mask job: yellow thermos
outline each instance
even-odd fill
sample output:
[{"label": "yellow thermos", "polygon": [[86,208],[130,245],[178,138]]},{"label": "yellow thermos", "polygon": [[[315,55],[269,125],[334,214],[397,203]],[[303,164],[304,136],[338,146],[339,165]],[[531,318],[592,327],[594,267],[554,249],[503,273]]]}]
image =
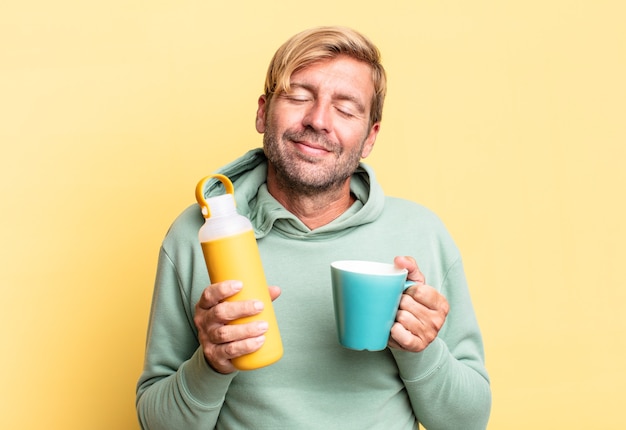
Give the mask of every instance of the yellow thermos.
[{"label": "yellow thermos", "polygon": [[[256,300],[264,302],[264,308],[259,314],[233,321],[232,324],[248,323],[254,321],[265,321],[270,325],[265,335],[265,342],[259,350],[233,359],[233,365],[240,370],[251,370],[269,365],[279,360],[283,354],[283,348],[278,326],[253,229],[249,219],[237,213],[234,196],[234,188],[229,178],[223,175],[215,174],[202,179],[196,186],[196,198],[206,221],[199,231],[199,237],[211,283],[232,280],[242,281],[243,287],[241,291],[226,300]],[[213,178],[217,179],[223,183],[227,193],[205,199],[204,192],[205,183]]]}]

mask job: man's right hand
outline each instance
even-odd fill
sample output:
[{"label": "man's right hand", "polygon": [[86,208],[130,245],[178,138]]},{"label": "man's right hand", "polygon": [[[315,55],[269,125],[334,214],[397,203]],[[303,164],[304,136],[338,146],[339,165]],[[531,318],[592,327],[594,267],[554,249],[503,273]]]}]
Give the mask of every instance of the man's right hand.
[{"label": "man's right hand", "polygon": [[[263,302],[251,300],[245,301],[223,301],[227,298],[242,290],[242,283],[238,281],[225,281],[211,285],[205,289],[195,307],[194,322],[198,331],[198,338],[206,360],[211,367],[219,373],[228,374],[236,370],[230,359],[257,351],[263,344],[265,339],[264,334],[268,328],[267,322],[262,321],[253,322],[242,324],[228,324],[237,319],[252,316],[261,312],[263,308]],[[270,295],[273,300],[280,295],[280,289],[276,287],[269,287]]]}]

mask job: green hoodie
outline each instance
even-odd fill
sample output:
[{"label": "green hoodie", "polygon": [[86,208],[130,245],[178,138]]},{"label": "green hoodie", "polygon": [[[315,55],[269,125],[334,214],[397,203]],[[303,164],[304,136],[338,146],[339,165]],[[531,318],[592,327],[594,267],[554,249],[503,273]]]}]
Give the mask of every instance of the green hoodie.
[{"label": "green hoodie", "polygon": [[[351,179],[351,189],[357,200],[348,211],[327,225],[312,231],[275,200],[266,189],[267,162],[262,150],[256,149],[218,171],[233,180],[238,211],[253,222],[268,283],[282,287],[282,294],[274,303],[285,354],[277,363],[258,370],[219,374],[209,367],[200,348],[193,319],[195,305],[203,291],[210,283],[197,234],[204,221],[198,205],[191,206],[176,219],[165,237],[160,252],[148,333],[144,369],[137,386],[137,411],[143,429],[343,429],[418,429],[418,421],[428,429],[485,429],[490,411],[491,393],[484,361],[482,340],[469,295],[459,252],[440,220],[426,208],[409,201],[385,196],[371,169],[362,163]],[[338,344],[335,328],[329,266],[334,260],[353,259],[392,262],[396,255],[409,255],[416,259],[429,284],[439,290],[449,301],[450,311],[438,338],[419,354],[387,348],[378,352],[348,350]],[[205,190],[205,197],[223,193],[221,183],[209,182]]]}]

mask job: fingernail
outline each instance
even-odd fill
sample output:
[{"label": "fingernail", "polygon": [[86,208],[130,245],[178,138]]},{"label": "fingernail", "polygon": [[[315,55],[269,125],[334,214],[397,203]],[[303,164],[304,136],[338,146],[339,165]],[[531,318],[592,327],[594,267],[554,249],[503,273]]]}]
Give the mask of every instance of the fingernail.
[{"label": "fingernail", "polygon": [[268,322],[264,321],[260,321],[258,322],[257,323],[257,329],[262,332],[264,332],[268,330],[269,326]]},{"label": "fingernail", "polygon": [[256,338],[255,337],[255,341],[259,344],[263,344],[265,341],[265,336],[260,336]]},{"label": "fingernail", "polygon": [[259,301],[255,301],[254,304],[254,308],[259,311],[264,309],[264,305],[263,302]]},{"label": "fingernail", "polygon": [[243,289],[243,283],[239,281],[233,281],[231,284],[231,286],[232,290],[237,292]]}]

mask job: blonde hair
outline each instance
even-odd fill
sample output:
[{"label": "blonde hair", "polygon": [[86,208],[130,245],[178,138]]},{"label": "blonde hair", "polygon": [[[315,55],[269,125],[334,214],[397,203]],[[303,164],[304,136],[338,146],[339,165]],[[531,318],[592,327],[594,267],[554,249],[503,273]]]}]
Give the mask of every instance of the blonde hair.
[{"label": "blonde hair", "polygon": [[386,74],[381,62],[380,53],[378,49],[368,38],[354,30],[344,27],[332,26],[334,27],[318,27],[306,30],[295,35],[283,44],[276,52],[271,61],[267,72],[264,91],[268,104],[273,95],[290,90],[290,79],[292,74],[320,60],[334,58],[340,55],[345,55],[368,64],[371,68],[374,87],[374,94],[371,106],[370,119],[370,125],[381,121],[384,100],[386,93]]}]

